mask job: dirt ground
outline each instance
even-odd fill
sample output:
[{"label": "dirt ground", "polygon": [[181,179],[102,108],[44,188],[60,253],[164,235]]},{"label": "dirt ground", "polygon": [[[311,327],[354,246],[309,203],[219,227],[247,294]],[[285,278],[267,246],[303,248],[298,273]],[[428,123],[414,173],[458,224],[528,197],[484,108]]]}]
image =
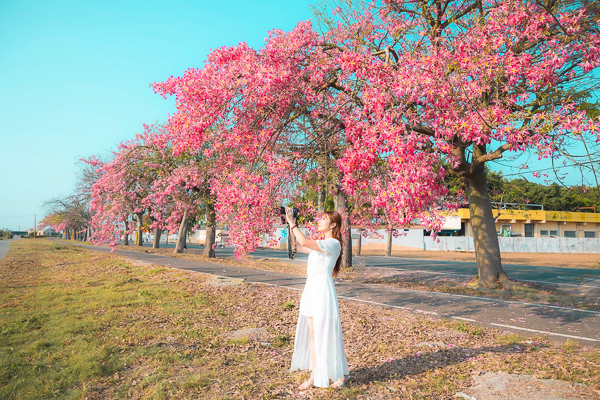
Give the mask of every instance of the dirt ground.
[{"label": "dirt ground", "polygon": [[[519,264],[554,267],[581,268],[600,268],[600,254],[562,253],[502,253],[501,257],[504,264]],[[475,252],[457,252],[406,250],[400,251],[393,251],[391,255],[395,257],[452,261],[458,261],[475,262]],[[384,252],[372,251],[363,251],[360,255],[367,256],[384,256]]]},{"label": "dirt ground", "polygon": [[[389,309],[342,300],[339,304],[346,353],[352,378],[342,390],[313,388],[301,393],[296,387],[308,377],[308,371],[289,373],[300,298],[300,292],[258,284],[243,284],[225,287],[209,286],[206,275],[144,263],[132,263],[115,254],[102,254],[71,246],[39,240],[14,242],[6,258],[0,261],[0,361],[0,398],[19,399],[55,397],[93,399],[122,398],[138,399],[155,398],[255,399],[259,398],[370,399],[453,400],[457,392],[466,392],[481,373],[505,372],[586,385],[572,386],[573,399],[597,399],[600,391],[598,350],[572,340],[560,345],[549,342],[541,335],[529,339],[499,330],[479,327],[462,321],[440,320],[396,309]],[[273,337],[265,343],[249,340],[230,340],[231,333],[248,328],[263,328]]]}]

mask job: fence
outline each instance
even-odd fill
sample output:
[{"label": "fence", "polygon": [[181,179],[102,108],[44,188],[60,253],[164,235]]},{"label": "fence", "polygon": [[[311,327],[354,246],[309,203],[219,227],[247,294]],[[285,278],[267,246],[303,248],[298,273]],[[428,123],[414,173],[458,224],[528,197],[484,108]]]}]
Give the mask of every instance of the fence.
[{"label": "fence", "polygon": [[[600,238],[542,238],[536,237],[532,238],[520,237],[498,237],[501,252],[520,252],[525,253],[529,252],[544,253],[600,253]],[[421,229],[403,230],[398,237],[392,237],[392,243],[393,249],[398,247],[405,248],[420,249],[430,251],[475,251],[473,237],[456,236],[452,237],[446,236],[441,236],[434,239],[424,235]],[[383,249],[387,244],[387,230],[382,229],[370,234],[367,238],[361,237],[361,245],[364,251],[370,248]],[[284,228],[278,228],[274,237],[282,237],[281,244],[287,243],[287,233]],[[352,246],[356,248],[358,241],[359,229],[352,229]],[[261,246],[268,246],[265,235]]]}]

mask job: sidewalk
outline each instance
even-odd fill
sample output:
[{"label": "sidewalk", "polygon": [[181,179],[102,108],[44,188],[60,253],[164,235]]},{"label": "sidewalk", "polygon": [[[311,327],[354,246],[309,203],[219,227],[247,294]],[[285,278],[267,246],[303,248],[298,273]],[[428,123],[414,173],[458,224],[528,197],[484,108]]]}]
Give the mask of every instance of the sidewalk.
[{"label": "sidewalk", "polygon": [[[570,338],[589,345],[600,347],[600,311],[582,310],[564,307],[534,304],[516,301],[483,298],[464,295],[414,290],[353,282],[336,280],[336,290],[339,298],[390,308],[397,308],[441,318],[464,320],[486,327],[504,330],[528,336],[547,333],[549,340],[563,342]],[[135,251],[116,250],[115,254],[142,261],[182,269],[236,278],[242,278],[250,282],[266,284],[301,291],[304,284],[304,278],[294,275],[242,267],[234,267],[204,262],[193,261]],[[85,245],[78,245],[91,250],[108,253],[111,248]]]},{"label": "sidewalk", "polygon": [[4,258],[7,253],[9,249],[9,244],[13,239],[2,239],[4,240],[0,240],[0,259]]}]

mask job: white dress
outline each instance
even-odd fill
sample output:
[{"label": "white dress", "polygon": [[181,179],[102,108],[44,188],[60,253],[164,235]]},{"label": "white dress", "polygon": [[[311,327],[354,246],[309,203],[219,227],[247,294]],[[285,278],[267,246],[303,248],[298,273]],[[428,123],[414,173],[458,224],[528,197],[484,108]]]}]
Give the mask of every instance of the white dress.
[{"label": "white dress", "polygon": [[330,238],[323,240],[317,240],[318,245],[322,252],[310,250],[307,265],[307,280],[301,298],[299,310],[299,316],[290,371],[310,369],[311,364],[310,333],[306,317],[313,317],[315,339],[316,367],[314,371],[314,386],[321,387],[329,387],[329,379],[336,381],[349,374],[348,366],[345,354],[338,303],[333,280],[331,275],[341,250],[341,243],[336,238]]}]

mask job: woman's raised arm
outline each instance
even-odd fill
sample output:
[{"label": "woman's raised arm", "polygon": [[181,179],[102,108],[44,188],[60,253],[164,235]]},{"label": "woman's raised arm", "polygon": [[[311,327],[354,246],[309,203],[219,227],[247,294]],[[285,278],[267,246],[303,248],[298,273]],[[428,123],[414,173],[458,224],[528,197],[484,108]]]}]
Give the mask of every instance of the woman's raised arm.
[{"label": "woman's raised arm", "polygon": [[291,231],[295,238],[298,244],[304,248],[305,248],[317,251],[322,252],[316,240],[309,239],[301,232],[299,228],[297,228],[296,222],[296,218],[294,218],[292,209],[286,206],[286,218],[291,227],[295,227]]}]

